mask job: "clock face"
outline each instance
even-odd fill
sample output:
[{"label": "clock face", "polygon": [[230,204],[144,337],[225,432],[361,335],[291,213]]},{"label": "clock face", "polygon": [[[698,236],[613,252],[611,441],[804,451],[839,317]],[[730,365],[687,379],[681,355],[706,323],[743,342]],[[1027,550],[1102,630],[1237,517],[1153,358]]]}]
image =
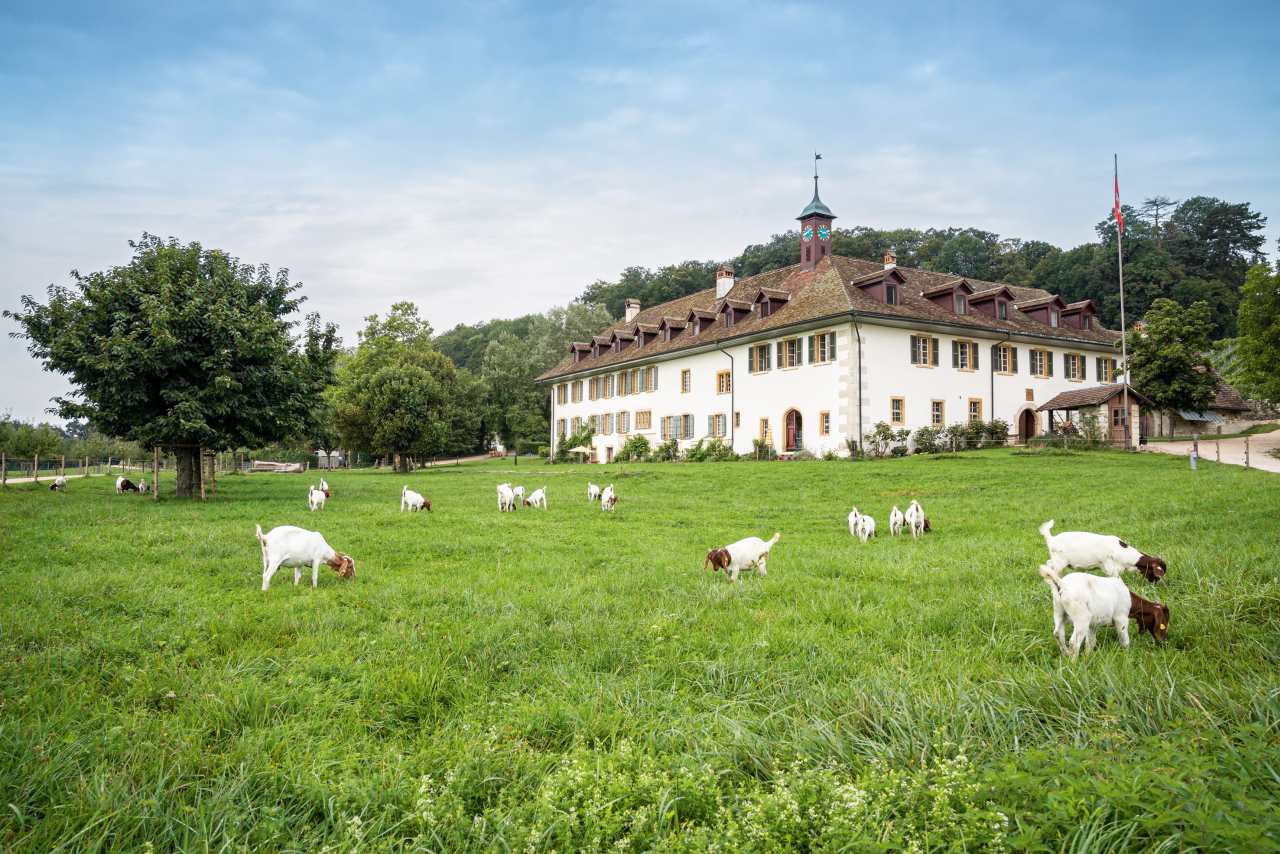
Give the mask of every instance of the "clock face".
[{"label": "clock face", "polygon": [[810,242],[813,238],[813,230],[811,226],[806,226],[803,231],[802,238],[805,242]]},{"label": "clock face", "polygon": [[819,239],[824,240],[828,240],[830,237],[830,229],[826,226],[821,226],[818,230]]}]

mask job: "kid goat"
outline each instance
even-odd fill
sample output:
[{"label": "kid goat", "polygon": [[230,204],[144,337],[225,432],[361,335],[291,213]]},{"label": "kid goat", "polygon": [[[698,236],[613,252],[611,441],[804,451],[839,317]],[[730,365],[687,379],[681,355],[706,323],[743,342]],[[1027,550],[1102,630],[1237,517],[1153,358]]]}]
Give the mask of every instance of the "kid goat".
[{"label": "kid goat", "polygon": [[603,491],[600,496],[600,505],[602,511],[614,511],[618,498],[611,483]]},{"label": "kid goat", "polygon": [[[1072,573],[1064,578],[1048,563],[1040,567],[1039,572],[1051,589],[1054,605],[1054,635],[1063,654],[1075,659],[1083,643],[1086,652],[1092,651],[1096,643],[1095,627],[1110,624],[1115,627],[1122,647],[1129,646],[1128,622],[1131,617],[1138,621],[1139,631],[1148,631],[1158,643],[1166,640],[1171,611],[1167,605],[1146,600],[1131,593],[1120,578],[1096,576],[1088,573]],[[1069,619],[1073,627],[1070,643],[1065,640],[1065,622]]]},{"label": "kid goat", "polygon": [[1111,577],[1118,577],[1122,571],[1140,572],[1152,583],[1158,582],[1165,574],[1168,568],[1162,558],[1144,554],[1117,537],[1086,532],[1066,532],[1056,535],[1050,534],[1055,521],[1049,520],[1042,524],[1039,530],[1049,550],[1049,565],[1058,573],[1067,568],[1086,569],[1099,567]]},{"label": "kid goat", "polygon": [[314,484],[309,488],[308,497],[308,506],[311,511],[323,509],[326,501],[326,492],[322,489],[318,489]]},{"label": "kid goat", "polygon": [[272,577],[280,566],[294,567],[294,585],[298,584],[301,578],[302,566],[312,566],[312,588],[317,587],[319,568],[321,564],[331,567],[339,577],[349,579],[355,578],[355,562],[349,555],[339,553],[332,549],[318,532],[309,531],[293,526],[279,526],[264,535],[261,526],[256,525],[256,535],[261,547],[263,567],[262,591],[267,591]]},{"label": "kid goat", "polygon": [[759,576],[766,576],[766,566],[771,548],[780,540],[780,533],[775,533],[771,540],[765,541],[757,537],[748,537],[723,547],[712,549],[708,552],[704,561],[704,571],[709,567],[716,571],[723,570],[730,580],[736,582],[740,571],[754,568]]},{"label": "kid goat", "polygon": [[424,509],[431,513],[431,502],[419,493],[408,489],[406,484],[402,489],[400,508],[401,512],[408,510],[417,512]]}]

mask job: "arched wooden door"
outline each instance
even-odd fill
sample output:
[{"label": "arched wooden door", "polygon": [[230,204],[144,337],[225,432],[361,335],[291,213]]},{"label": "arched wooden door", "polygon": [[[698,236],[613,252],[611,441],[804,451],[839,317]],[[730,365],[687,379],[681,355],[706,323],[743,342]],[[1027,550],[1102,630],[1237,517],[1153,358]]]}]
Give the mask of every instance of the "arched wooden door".
[{"label": "arched wooden door", "polygon": [[1036,434],[1036,419],[1035,412],[1030,409],[1026,409],[1021,414],[1019,418],[1019,440],[1024,443]]},{"label": "arched wooden door", "polygon": [[803,436],[802,415],[796,410],[792,409],[787,411],[784,417],[785,431],[785,451],[792,452],[800,450],[803,446]]}]

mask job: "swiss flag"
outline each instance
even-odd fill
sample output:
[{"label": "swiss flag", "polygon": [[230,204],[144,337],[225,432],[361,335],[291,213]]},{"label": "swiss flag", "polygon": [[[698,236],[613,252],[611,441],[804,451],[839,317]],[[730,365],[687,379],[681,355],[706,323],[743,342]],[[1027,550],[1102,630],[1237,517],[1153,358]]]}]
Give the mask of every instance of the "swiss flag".
[{"label": "swiss flag", "polygon": [[1114,198],[1114,215],[1118,225],[1120,235],[1123,236],[1124,227],[1123,214],[1122,216],[1118,182],[1118,167],[1115,175]]}]

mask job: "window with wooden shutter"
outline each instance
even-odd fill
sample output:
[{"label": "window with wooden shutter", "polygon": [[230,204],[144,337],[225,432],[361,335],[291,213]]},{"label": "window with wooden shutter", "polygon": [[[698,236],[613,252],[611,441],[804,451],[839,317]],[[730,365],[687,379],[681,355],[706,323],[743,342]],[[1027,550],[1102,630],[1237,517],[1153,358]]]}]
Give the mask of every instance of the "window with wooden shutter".
[{"label": "window with wooden shutter", "polygon": [[930,338],[930,364],[935,367],[939,364],[938,362],[939,338]]},{"label": "window with wooden shutter", "polygon": [[732,387],[731,378],[731,373],[727,370],[717,372],[716,383],[717,394],[726,394],[730,393]]},{"label": "window with wooden shutter", "polygon": [[688,439],[694,437],[694,418],[692,414],[686,414],[682,417],[681,432],[681,438]]}]

